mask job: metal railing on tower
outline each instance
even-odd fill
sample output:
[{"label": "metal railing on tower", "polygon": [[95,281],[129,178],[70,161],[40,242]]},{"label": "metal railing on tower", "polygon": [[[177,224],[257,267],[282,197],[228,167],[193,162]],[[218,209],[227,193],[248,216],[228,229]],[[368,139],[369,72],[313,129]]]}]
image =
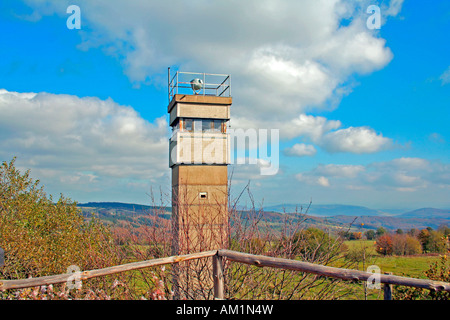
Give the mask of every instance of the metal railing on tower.
[{"label": "metal railing on tower", "polygon": [[168,68],[168,97],[170,102],[175,94],[187,94],[231,97],[231,76],[226,74],[197,73],[193,72],[184,72],[178,71],[172,76],[170,72],[170,68]]}]

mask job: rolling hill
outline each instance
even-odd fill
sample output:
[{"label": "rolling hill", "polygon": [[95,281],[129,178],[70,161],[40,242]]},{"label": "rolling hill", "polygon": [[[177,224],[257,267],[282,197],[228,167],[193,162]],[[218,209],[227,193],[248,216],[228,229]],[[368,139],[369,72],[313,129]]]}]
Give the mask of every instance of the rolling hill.
[{"label": "rolling hill", "polygon": [[[340,215],[349,216],[377,216],[383,214],[381,211],[376,210],[365,207],[360,206],[344,205],[335,204],[329,205],[321,205],[311,204],[307,212],[308,215],[323,217],[327,217]],[[308,208],[308,204],[283,204],[279,205],[266,207],[264,209],[268,211],[283,212],[295,212],[295,210],[300,211],[300,208],[303,208],[303,213]]]},{"label": "rolling hill", "polygon": [[[415,228],[420,229],[428,227],[435,229],[444,224],[450,226],[450,210],[430,208],[423,208],[395,215],[390,215],[384,211],[377,210],[359,206],[343,205],[311,205],[308,210],[308,205],[296,205],[292,204],[266,207],[262,213],[263,221],[275,228],[280,228],[286,219],[302,219],[305,226],[325,227],[339,229],[352,227],[357,229],[364,222],[363,229],[375,229],[383,227],[389,230],[401,229],[406,230]],[[172,212],[170,207],[159,207],[146,205],[112,202],[91,202],[77,205],[86,217],[94,213],[100,218],[111,223],[116,223],[121,220],[132,222],[146,223],[148,216],[157,214],[169,220]],[[240,210],[241,217],[248,218],[254,213],[247,210]]]},{"label": "rolling hill", "polygon": [[404,213],[399,215],[399,217],[406,218],[424,218],[422,219],[437,218],[450,219],[450,210],[437,209],[433,208],[423,208]]}]

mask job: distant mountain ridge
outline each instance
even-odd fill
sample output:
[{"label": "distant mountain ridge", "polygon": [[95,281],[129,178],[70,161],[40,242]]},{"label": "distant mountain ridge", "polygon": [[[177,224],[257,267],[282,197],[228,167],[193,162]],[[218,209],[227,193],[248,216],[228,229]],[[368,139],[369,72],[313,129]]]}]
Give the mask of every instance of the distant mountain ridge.
[{"label": "distant mountain ridge", "polygon": [[402,218],[435,218],[450,219],[450,210],[446,209],[427,208],[423,208],[401,213],[398,213],[398,210],[391,210],[396,213],[389,213],[390,209],[384,210],[377,210],[361,206],[345,205],[336,204],[326,205],[319,205],[311,204],[308,210],[308,205],[294,204],[286,204],[282,205],[278,205],[265,207],[264,210],[268,211],[283,212],[289,213],[294,211],[305,213],[309,215],[321,217],[344,216],[359,216],[357,217],[366,216],[381,217],[386,216]]},{"label": "distant mountain ridge", "polygon": [[[347,216],[370,216],[374,217],[379,216],[387,216],[401,218],[418,218],[422,219],[433,218],[450,219],[450,209],[422,208],[401,213],[398,213],[398,210],[392,210],[397,213],[389,213],[390,209],[382,210],[373,209],[362,206],[345,205],[335,204],[324,205],[308,204],[281,204],[279,205],[269,206],[262,208],[267,212],[288,213],[292,213],[296,212],[318,217]],[[128,203],[114,202],[90,202],[86,203],[79,203],[77,207],[86,208],[95,208],[110,209],[132,211],[137,211],[137,212],[150,210],[160,207],[156,206]],[[166,210],[171,211],[171,207],[167,207]]]},{"label": "distant mountain ridge", "polygon": [[268,206],[263,209],[267,211],[284,212],[295,212],[296,209],[298,213],[302,207],[302,213],[306,213],[310,215],[322,217],[327,217],[340,215],[351,216],[376,216],[386,214],[380,211],[361,206],[345,205],[336,204],[324,205],[320,205],[312,204],[309,206],[308,204],[304,205],[296,204],[281,204],[283,205]]},{"label": "distant mountain ridge", "polygon": [[[426,208],[419,209],[402,213],[391,214],[388,210],[376,210],[361,206],[343,205],[334,204],[332,205],[300,205],[291,204],[287,205],[278,205],[265,207],[263,213],[264,219],[274,225],[278,225],[283,223],[285,214],[294,217],[296,212],[304,215],[305,223],[320,226],[332,226],[338,228],[348,227],[351,223],[355,229],[363,223],[365,229],[376,229],[381,226],[391,230],[401,229],[408,230],[414,228],[422,229],[428,227],[437,228],[441,225],[446,225],[450,226],[450,210],[446,209]],[[171,208],[129,203],[111,202],[91,202],[78,204],[78,206],[86,217],[90,217],[92,213],[96,213],[100,218],[111,221],[136,219],[155,214],[163,214],[166,219],[170,219],[171,213]],[[252,212],[247,210],[240,210],[244,217]]]},{"label": "distant mountain ridge", "polygon": [[139,211],[151,209],[153,208],[153,206],[137,204],[128,203],[114,202],[89,202],[87,203],[81,203],[77,204],[78,207],[93,208],[114,209],[119,209],[133,211]]},{"label": "distant mountain ridge", "polygon": [[450,210],[446,209],[426,208],[423,208],[411,211],[399,215],[398,217],[409,218],[439,218],[450,219]]}]

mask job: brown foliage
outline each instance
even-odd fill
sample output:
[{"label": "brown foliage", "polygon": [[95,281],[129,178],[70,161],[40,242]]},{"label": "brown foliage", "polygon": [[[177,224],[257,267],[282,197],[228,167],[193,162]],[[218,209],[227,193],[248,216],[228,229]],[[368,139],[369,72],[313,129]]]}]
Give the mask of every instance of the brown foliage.
[{"label": "brown foliage", "polygon": [[389,255],[393,253],[393,243],[391,235],[385,234],[378,238],[375,245],[376,247],[376,251],[380,254],[385,255]]},{"label": "brown foliage", "polygon": [[419,254],[422,252],[420,243],[418,239],[409,235],[403,234],[392,234],[390,236],[392,240],[392,253],[395,255],[408,255]]},{"label": "brown foliage", "polygon": [[[15,158],[9,163],[3,162],[0,168],[0,245],[5,251],[5,266],[0,269],[0,279],[19,279],[66,273],[68,268],[75,265],[82,270],[94,269],[119,264],[122,260],[122,256],[114,244],[112,235],[106,227],[97,219],[93,217],[86,222],[75,203],[61,195],[60,199],[54,204],[52,197],[47,197],[43,187],[39,187],[39,182],[32,179],[28,170],[23,174],[15,168]],[[106,285],[104,281],[97,279],[90,282],[91,286],[100,288]]]}]

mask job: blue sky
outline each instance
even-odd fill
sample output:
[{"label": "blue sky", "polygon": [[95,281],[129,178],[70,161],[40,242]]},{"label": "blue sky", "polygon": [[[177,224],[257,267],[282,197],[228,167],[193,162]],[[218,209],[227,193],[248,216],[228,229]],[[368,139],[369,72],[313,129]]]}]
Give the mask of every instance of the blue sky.
[{"label": "blue sky", "polygon": [[[233,89],[232,124],[234,128],[274,128],[280,130],[279,168],[277,175],[263,176],[256,165],[234,166],[233,186],[236,193],[249,181],[256,201],[265,204],[296,203],[340,203],[382,208],[450,207],[449,119],[450,93],[450,4],[446,1],[419,2],[406,0],[376,1],[203,1],[142,2],[138,1],[28,1],[2,1],[0,5],[0,27],[3,32],[0,42],[0,161],[8,161],[17,156],[17,165],[40,180],[48,192],[57,195],[61,193],[78,201],[118,201],[148,204],[150,188],[169,194],[167,99],[167,67],[187,71],[231,74]],[[81,29],[67,29],[66,22],[70,15],[65,11],[70,4],[79,5],[81,12]],[[379,5],[382,23],[379,30],[368,29],[366,22],[370,15],[365,11],[369,5]]]}]

